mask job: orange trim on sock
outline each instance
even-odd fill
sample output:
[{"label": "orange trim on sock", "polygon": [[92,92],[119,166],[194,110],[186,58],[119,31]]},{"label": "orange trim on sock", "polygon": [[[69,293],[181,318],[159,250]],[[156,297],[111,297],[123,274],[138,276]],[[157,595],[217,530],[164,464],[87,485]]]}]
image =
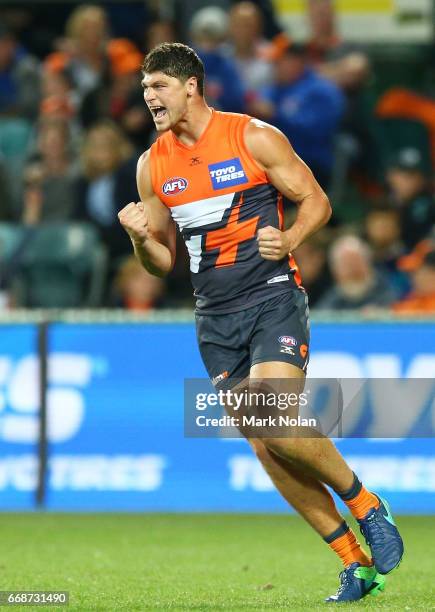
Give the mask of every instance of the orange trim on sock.
[{"label": "orange trim on sock", "polygon": [[379,508],[380,504],[378,498],[374,494],[370,492],[363,486],[361,490],[356,497],[350,500],[345,500],[344,502],[347,506],[352,514],[356,519],[361,519],[365,517],[371,508]]},{"label": "orange trim on sock", "polygon": [[357,562],[364,566],[371,566],[372,562],[367,555],[358,542],[352,530],[349,530],[348,532],[332,541],[329,545],[340,558],[345,567],[352,563]]}]

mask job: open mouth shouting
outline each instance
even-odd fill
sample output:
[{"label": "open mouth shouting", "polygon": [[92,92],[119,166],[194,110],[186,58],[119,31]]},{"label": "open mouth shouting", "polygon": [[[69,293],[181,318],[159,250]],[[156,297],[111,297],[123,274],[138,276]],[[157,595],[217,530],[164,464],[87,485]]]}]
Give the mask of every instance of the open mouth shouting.
[{"label": "open mouth shouting", "polygon": [[158,120],[161,119],[167,115],[167,111],[165,107],[161,106],[153,106],[155,107],[150,107],[150,109],[153,115],[154,119]]}]

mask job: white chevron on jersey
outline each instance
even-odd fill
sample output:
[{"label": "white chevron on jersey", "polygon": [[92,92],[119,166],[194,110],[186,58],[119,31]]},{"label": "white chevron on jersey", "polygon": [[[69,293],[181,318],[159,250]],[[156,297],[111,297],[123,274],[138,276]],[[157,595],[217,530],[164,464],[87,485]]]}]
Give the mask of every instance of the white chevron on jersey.
[{"label": "white chevron on jersey", "polygon": [[181,230],[187,228],[201,227],[213,223],[221,221],[225,212],[232,204],[235,193],[230,193],[175,206],[171,207],[170,210],[172,217]]},{"label": "white chevron on jersey", "polygon": [[[180,229],[189,228],[201,227],[221,221],[226,210],[231,207],[234,197],[234,193],[221,195],[171,207],[170,210],[172,217]],[[192,235],[186,242],[190,260],[190,270],[194,273],[198,272],[202,254],[201,250],[202,240],[202,235]]]},{"label": "white chevron on jersey", "polygon": [[190,263],[190,271],[196,274],[199,270],[199,266],[201,259],[201,255],[202,235],[192,235],[185,243],[187,247],[189,253]]}]

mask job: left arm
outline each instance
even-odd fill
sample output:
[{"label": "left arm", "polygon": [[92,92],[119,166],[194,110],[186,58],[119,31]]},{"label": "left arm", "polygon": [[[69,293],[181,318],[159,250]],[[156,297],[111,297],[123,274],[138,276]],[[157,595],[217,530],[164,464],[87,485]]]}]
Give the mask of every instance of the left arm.
[{"label": "left arm", "polygon": [[332,213],[331,207],[327,196],[317,182],[308,166],[299,158],[284,135],[277,129],[267,124],[257,120],[251,120],[246,127],[245,136],[245,143],[250,153],[266,173],[271,183],[287,198],[297,204],[297,215],[294,223],[289,229],[282,231],[270,226],[259,230],[257,239],[260,253],[263,258],[271,260],[280,260],[294,250],[311,235],[327,223]]}]

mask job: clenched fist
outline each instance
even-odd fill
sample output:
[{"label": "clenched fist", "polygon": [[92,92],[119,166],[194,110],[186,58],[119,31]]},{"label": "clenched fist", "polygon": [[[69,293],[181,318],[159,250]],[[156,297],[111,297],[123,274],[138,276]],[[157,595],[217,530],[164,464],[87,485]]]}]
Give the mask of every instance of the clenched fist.
[{"label": "clenched fist", "polygon": [[118,214],[119,221],[129,235],[133,242],[138,243],[142,243],[146,241],[149,235],[148,218],[144,205],[142,202],[135,203],[131,202],[122,209]]},{"label": "clenched fist", "polygon": [[267,227],[259,229],[257,233],[257,241],[260,254],[265,260],[279,261],[288,255],[290,250],[290,245],[286,233],[279,230],[271,226],[267,226]]}]

